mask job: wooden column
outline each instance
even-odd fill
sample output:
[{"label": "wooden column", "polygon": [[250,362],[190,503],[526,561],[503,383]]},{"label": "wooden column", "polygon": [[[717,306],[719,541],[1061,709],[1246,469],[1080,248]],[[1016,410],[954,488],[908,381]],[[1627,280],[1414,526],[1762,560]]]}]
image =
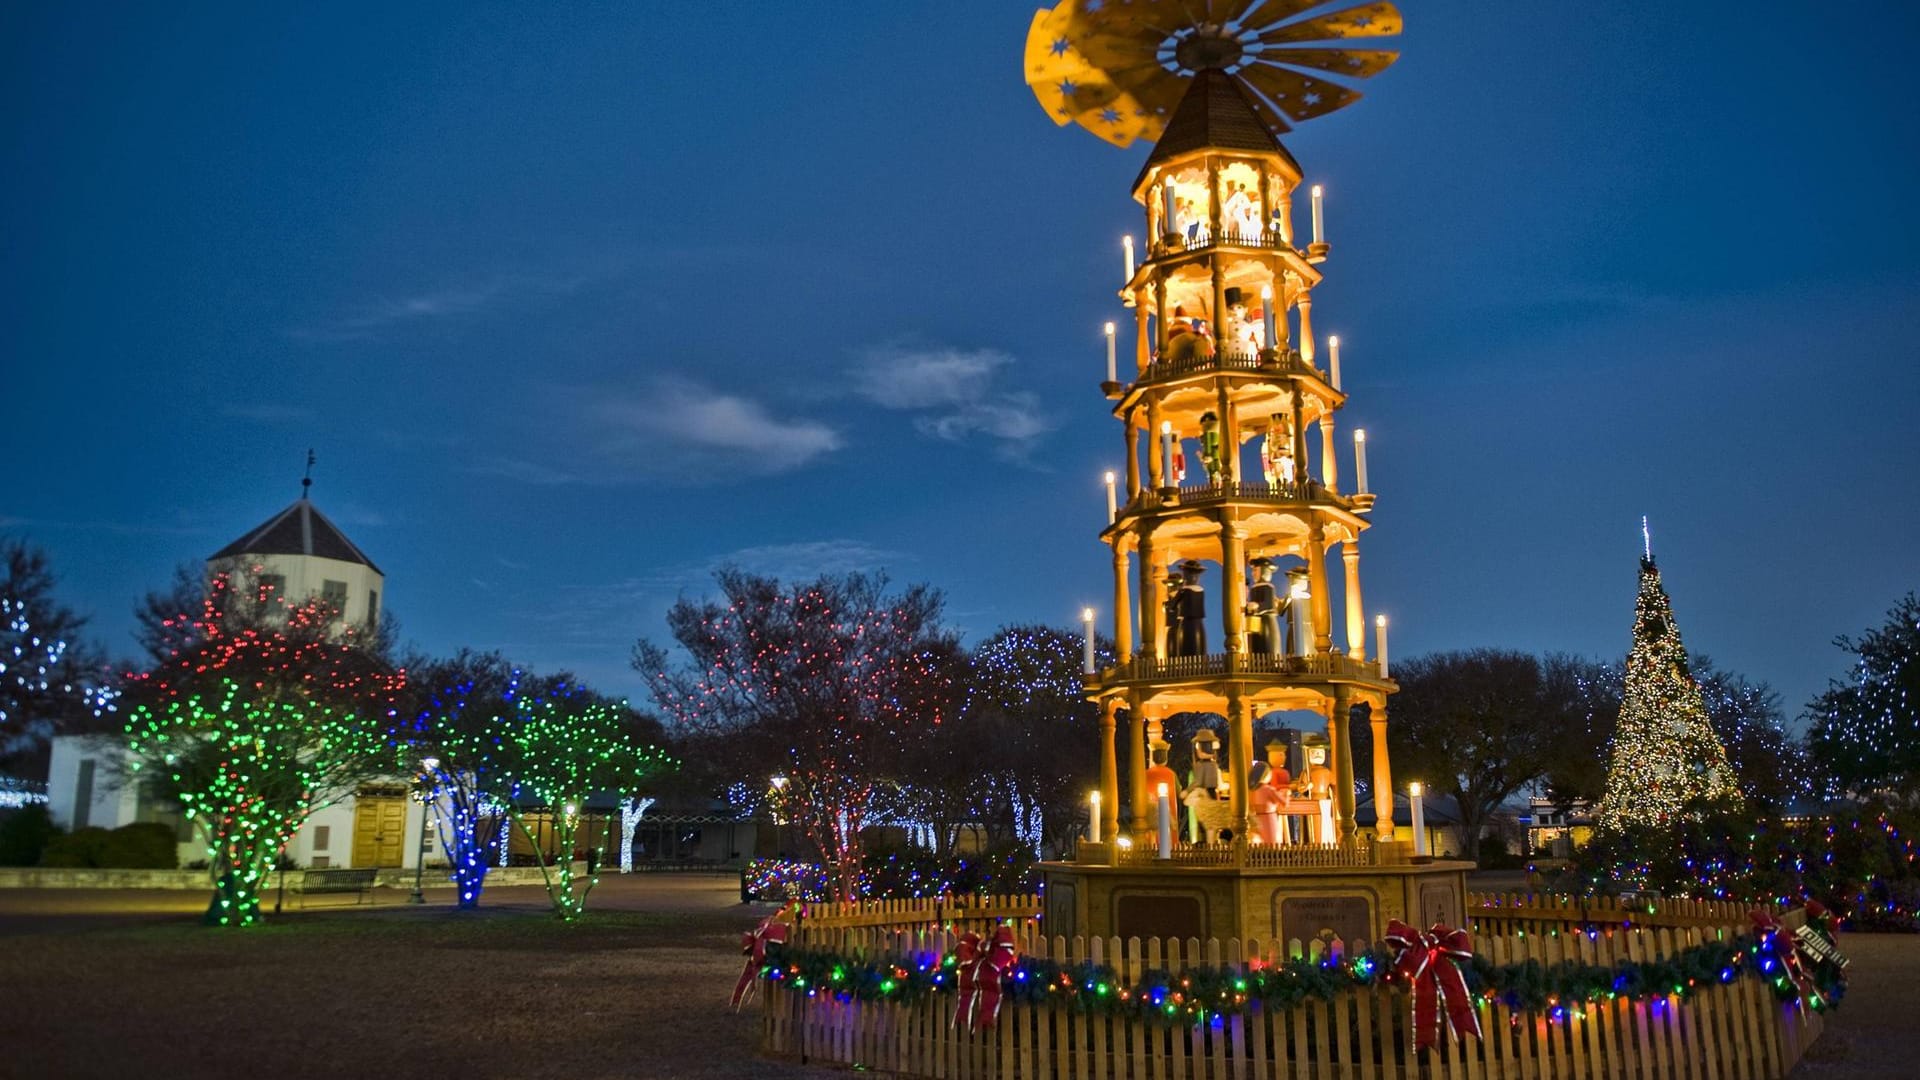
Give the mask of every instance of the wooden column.
[{"label": "wooden column", "polygon": [[1321,417],[1319,424],[1322,437],[1322,482],[1330,492],[1337,492],[1337,456],[1335,448],[1333,413],[1329,412]]},{"label": "wooden column", "polygon": [[1345,541],[1341,547],[1345,568],[1346,641],[1348,655],[1355,660],[1364,661],[1366,649],[1365,638],[1365,624],[1359,573],[1359,552],[1357,537]]},{"label": "wooden column", "polygon": [[1216,414],[1220,428],[1223,471],[1223,480],[1230,486],[1238,481],[1238,436],[1233,423],[1233,406],[1227,378],[1221,377],[1216,380]]},{"label": "wooden column", "polygon": [[1152,331],[1147,291],[1143,286],[1134,291],[1136,318],[1136,363],[1138,372],[1144,374],[1150,366],[1153,351],[1152,344]]},{"label": "wooden column", "polygon": [[1115,537],[1113,549],[1114,583],[1114,636],[1118,664],[1124,665],[1131,657],[1133,649],[1132,607],[1129,594],[1129,558],[1124,545],[1125,536]]},{"label": "wooden column", "polygon": [[1227,347],[1225,322],[1226,318],[1226,300],[1225,257],[1217,252],[1210,257],[1211,263],[1212,303],[1213,311],[1211,322],[1216,357],[1223,357]]},{"label": "wooden column", "polygon": [[1244,623],[1246,600],[1246,582],[1244,545],[1245,531],[1232,519],[1233,510],[1224,508],[1219,512],[1222,548],[1223,607],[1225,642],[1225,651],[1230,654],[1242,654],[1246,651],[1244,641]]},{"label": "wooden column", "polygon": [[1236,685],[1230,684],[1227,689],[1226,702],[1228,724],[1227,765],[1225,773],[1230,783],[1229,808],[1236,847],[1245,848],[1249,834],[1249,793],[1248,788],[1252,755],[1252,732],[1249,710]]},{"label": "wooden column", "polygon": [[1104,699],[1102,712],[1100,751],[1100,788],[1102,797],[1101,812],[1101,836],[1104,842],[1111,844],[1117,842],[1119,803],[1120,795],[1116,743],[1117,716],[1121,701],[1119,694]]},{"label": "wooden column", "polygon": [[1329,739],[1336,756],[1335,775],[1336,831],[1343,841],[1357,837],[1357,825],[1354,820],[1355,802],[1353,755],[1350,736],[1352,703],[1351,690],[1343,684],[1335,687],[1334,707],[1328,725]]},{"label": "wooden column", "polygon": [[1394,791],[1390,767],[1387,740],[1387,711],[1384,700],[1370,704],[1373,742],[1373,786],[1376,815],[1376,836],[1382,841],[1395,839],[1396,830],[1393,820]]},{"label": "wooden column", "polygon": [[1143,530],[1138,541],[1140,562],[1140,628],[1143,641],[1139,651],[1142,658],[1164,659],[1164,633],[1162,625],[1164,588],[1158,568],[1154,542],[1150,533]]},{"label": "wooden column", "polygon": [[1163,466],[1161,444],[1161,411],[1158,396],[1149,396],[1147,404],[1147,469],[1150,486],[1156,490],[1172,485],[1172,478],[1163,476]]},{"label": "wooden column", "polygon": [[1145,772],[1147,764],[1146,735],[1146,718],[1141,694],[1135,690],[1128,697],[1129,729],[1128,781],[1129,787],[1130,828],[1136,832],[1149,828],[1153,811],[1145,790]]},{"label": "wooden column", "polygon": [[1309,523],[1305,554],[1309,574],[1310,608],[1315,653],[1323,654],[1331,651],[1332,645],[1330,622],[1330,585],[1327,572],[1326,547],[1322,527],[1316,520]]},{"label": "wooden column", "polygon": [[1290,185],[1282,184],[1279,196],[1281,212],[1280,224],[1282,242],[1292,247],[1294,237],[1291,218],[1291,197],[1292,189]]},{"label": "wooden column", "polygon": [[1130,410],[1124,420],[1125,428],[1124,436],[1125,446],[1125,474],[1127,486],[1127,501],[1130,502],[1137,497],[1141,489],[1141,473],[1139,455],[1139,439],[1140,429],[1135,420],[1134,413]]},{"label": "wooden column", "polygon": [[1311,329],[1310,312],[1311,307],[1310,290],[1302,290],[1297,302],[1300,322],[1299,347],[1304,362],[1311,367],[1315,359],[1315,340]]}]

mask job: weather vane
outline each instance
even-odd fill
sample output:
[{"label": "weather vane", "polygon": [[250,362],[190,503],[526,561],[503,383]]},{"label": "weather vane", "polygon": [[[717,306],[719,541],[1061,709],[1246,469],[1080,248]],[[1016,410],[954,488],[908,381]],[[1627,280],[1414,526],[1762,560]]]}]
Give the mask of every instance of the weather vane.
[{"label": "weather vane", "polygon": [[302,481],[302,499],[307,498],[312,484],[311,473],[316,462],[316,458],[313,448],[308,449],[306,461],[306,467]]},{"label": "weather vane", "polygon": [[1191,78],[1202,70],[1220,70],[1241,86],[1262,122],[1275,134],[1353,103],[1362,95],[1315,72],[1357,80],[1375,75],[1397,60],[1397,51],[1347,48],[1312,43],[1398,35],[1403,19],[1393,3],[1371,3],[1301,18],[1312,9],[1331,6],[1323,0],[1064,0],[1055,7],[1037,11],[1029,28],[1024,61],[1026,82],[1057,125],[1077,124],[1116,146],[1125,147],[1136,139],[1158,140]]}]

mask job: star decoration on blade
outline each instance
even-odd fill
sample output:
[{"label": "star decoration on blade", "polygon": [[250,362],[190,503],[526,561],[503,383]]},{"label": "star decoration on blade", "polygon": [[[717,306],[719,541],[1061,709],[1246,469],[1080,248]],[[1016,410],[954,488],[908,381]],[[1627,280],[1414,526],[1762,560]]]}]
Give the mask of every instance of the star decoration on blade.
[{"label": "star decoration on blade", "polygon": [[1239,84],[1263,122],[1276,134],[1357,101],[1360,93],[1321,74],[1361,80],[1379,73],[1398,59],[1396,51],[1345,47],[1348,39],[1390,37],[1402,32],[1402,15],[1390,1],[1339,7],[1339,0],[1133,0],[1121,4],[1092,0],[1063,0],[1054,7],[1036,12],[1029,30],[1024,63],[1026,82],[1057,125],[1075,123],[1121,148],[1138,139],[1158,140],[1189,79],[1202,70],[1222,70]]}]

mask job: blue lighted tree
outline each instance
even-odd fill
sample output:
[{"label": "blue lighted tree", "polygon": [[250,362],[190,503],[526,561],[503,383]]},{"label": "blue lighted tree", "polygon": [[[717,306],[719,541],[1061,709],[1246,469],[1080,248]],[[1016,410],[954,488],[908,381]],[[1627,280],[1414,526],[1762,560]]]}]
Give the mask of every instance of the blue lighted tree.
[{"label": "blue lighted tree", "polygon": [[1909,790],[1920,775],[1920,598],[1910,592],[1889,611],[1886,623],[1856,639],[1842,636],[1835,643],[1855,657],[1846,679],[1836,681],[1809,704],[1809,747],[1816,764],[1835,787],[1862,794],[1888,789]]}]

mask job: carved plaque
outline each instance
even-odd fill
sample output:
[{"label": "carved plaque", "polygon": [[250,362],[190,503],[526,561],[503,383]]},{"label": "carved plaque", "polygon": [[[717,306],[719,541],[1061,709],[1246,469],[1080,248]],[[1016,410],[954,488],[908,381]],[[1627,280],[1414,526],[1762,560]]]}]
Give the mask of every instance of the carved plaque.
[{"label": "carved plaque", "polygon": [[1454,928],[1460,928],[1464,926],[1459,894],[1450,883],[1428,882],[1421,885],[1419,893],[1419,928],[1424,929],[1438,923]]},{"label": "carved plaque", "polygon": [[1121,937],[1198,938],[1204,936],[1204,921],[1200,897],[1194,896],[1179,896],[1134,894],[1115,897],[1115,935]]},{"label": "carved plaque", "polygon": [[1285,938],[1299,938],[1303,944],[1316,939],[1324,941],[1336,938],[1349,943],[1372,938],[1372,910],[1370,900],[1364,896],[1317,896],[1313,897],[1287,897],[1282,900],[1280,909],[1281,935]]}]

